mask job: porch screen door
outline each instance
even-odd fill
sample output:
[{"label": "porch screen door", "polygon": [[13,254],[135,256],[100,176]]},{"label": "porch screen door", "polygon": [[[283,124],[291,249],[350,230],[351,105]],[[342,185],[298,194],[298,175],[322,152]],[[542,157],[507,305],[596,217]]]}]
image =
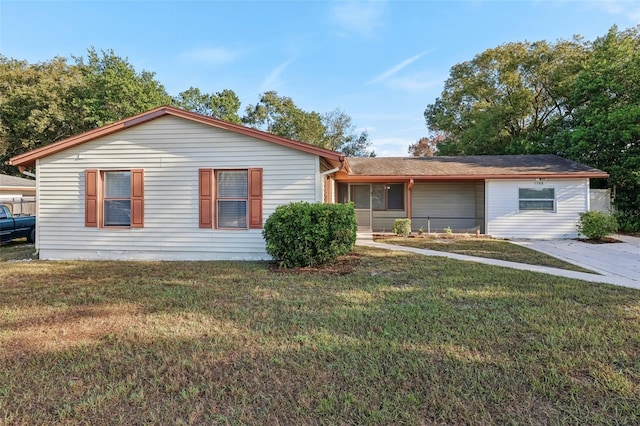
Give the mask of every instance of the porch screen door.
[{"label": "porch screen door", "polygon": [[357,225],[357,230],[361,232],[371,232],[371,187],[369,184],[363,185],[351,185],[350,200],[354,203]]}]

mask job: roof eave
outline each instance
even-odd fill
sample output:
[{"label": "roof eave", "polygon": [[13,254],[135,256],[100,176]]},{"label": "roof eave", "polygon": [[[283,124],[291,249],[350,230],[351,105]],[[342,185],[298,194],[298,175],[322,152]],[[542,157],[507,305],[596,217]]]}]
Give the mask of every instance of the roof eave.
[{"label": "roof eave", "polygon": [[336,176],[336,180],[348,182],[381,182],[408,181],[412,179],[416,182],[425,181],[473,181],[493,179],[497,180],[518,179],[553,179],[560,178],[564,179],[571,178],[609,178],[608,174],[604,172],[576,172],[574,173],[549,173],[545,174],[537,173],[509,174],[460,175],[374,175],[340,174]]},{"label": "roof eave", "polygon": [[34,186],[30,187],[10,186],[1,186],[0,184],[0,191],[35,191],[36,187]]}]

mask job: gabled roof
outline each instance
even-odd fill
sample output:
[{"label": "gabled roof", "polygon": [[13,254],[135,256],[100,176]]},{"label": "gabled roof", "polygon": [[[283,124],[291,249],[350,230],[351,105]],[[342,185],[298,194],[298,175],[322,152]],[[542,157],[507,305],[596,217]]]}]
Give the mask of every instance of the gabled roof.
[{"label": "gabled roof", "polygon": [[438,180],[500,179],[522,177],[538,177],[543,178],[562,177],[607,178],[608,174],[600,170],[554,155],[496,155],[492,156],[471,156],[449,157],[443,156],[396,158],[348,158],[351,171],[348,177],[342,174],[343,180],[372,180],[390,178]]},{"label": "gabled roof", "polygon": [[36,181],[31,179],[27,179],[19,177],[1,174],[0,175],[0,188],[7,189],[11,189],[15,188],[22,189],[35,189],[36,185]]},{"label": "gabled roof", "polygon": [[129,118],[56,142],[14,157],[9,160],[9,164],[21,167],[34,167],[36,160],[116,132],[168,115],[182,118],[203,124],[241,134],[301,151],[317,155],[324,158],[334,166],[340,165],[345,159],[343,154],[305,143],[281,137],[262,131],[184,110],[170,106],[163,106]]}]

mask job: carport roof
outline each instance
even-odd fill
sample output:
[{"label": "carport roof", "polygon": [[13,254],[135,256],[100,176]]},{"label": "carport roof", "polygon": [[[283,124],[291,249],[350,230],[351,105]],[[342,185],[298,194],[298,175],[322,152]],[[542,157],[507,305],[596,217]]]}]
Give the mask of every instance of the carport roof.
[{"label": "carport roof", "polygon": [[36,188],[36,181],[34,180],[13,176],[8,175],[0,174],[0,187],[4,187],[9,188],[13,187],[28,188]]},{"label": "carport roof", "polygon": [[403,177],[408,178],[473,179],[534,177],[547,178],[558,177],[605,178],[609,175],[601,170],[554,155],[488,155],[486,156],[467,156],[449,157],[445,156],[423,157],[393,158],[347,158],[351,169],[350,177]]}]

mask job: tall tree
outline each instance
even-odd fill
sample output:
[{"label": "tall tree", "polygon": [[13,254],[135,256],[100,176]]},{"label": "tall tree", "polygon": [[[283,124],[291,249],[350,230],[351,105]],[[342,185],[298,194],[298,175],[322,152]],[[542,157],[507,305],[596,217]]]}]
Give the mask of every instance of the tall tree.
[{"label": "tall tree", "polygon": [[188,89],[179,93],[177,97],[173,98],[173,104],[180,108],[200,114],[212,116],[213,114],[210,103],[211,95],[201,92],[199,88],[191,87]]},{"label": "tall tree", "polygon": [[325,128],[320,114],[316,112],[307,112],[297,107],[291,98],[279,95],[274,91],[268,91],[261,95],[258,103],[247,106],[245,116],[241,119],[247,125],[284,137],[324,147],[325,135]]},{"label": "tall tree", "polygon": [[538,152],[544,148],[545,135],[561,120],[572,112],[567,102],[572,85],[588,54],[588,45],[578,38],[571,41],[559,41],[554,44],[543,41],[532,43],[527,42],[509,43],[483,52],[471,60],[454,66],[451,71],[441,95],[434,103],[427,106],[424,114],[429,130],[446,134],[446,140],[438,145],[441,155],[527,153]]},{"label": "tall tree", "polygon": [[356,127],[352,122],[352,118],[339,108],[322,115],[322,121],[325,127],[324,142],[322,147],[341,152],[347,156],[356,157],[375,157],[375,151],[370,149],[371,145],[368,136],[368,132],[365,130],[357,134]]},{"label": "tall tree", "polygon": [[225,89],[221,92],[217,92],[213,94],[202,93],[198,88],[191,87],[180,93],[173,101],[174,105],[184,109],[217,118],[237,124],[241,124],[241,120],[238,113],[241,103],[235,92],[231,90]]},{"label": "tall tree", "polygon": [[78,87],[77,97],[82,100],[85,113],[86,128],[95,128],[145,111],[153,108],[171,103],[171,98],[166,92],[162,84],[155,79],[155,73],[144,70],[137,72],[134,67],[126,58],[122,58],[116,55],[113,50],[103,51],[99,54],[94,48],[89,48],[87,58],[81,57],[74,57],[76,65],[82,74],[82,85]]},{"label": "tall tree", "polygon": [[555,149],[560,154],[605,170],[610,174],[610,182],[615,188],[615,205],[623,230],[640,232],[640,25],[636,27],[621,31],[614,27],[604,36],[597,39],[584,69],[575,81],[570,99],[572,114],[563,124],[563,128],[555,137]]},{"label": "tall tree", "polygon": [[10,59],[0,55],[0,172],[11,174],[18,172],[13,167],[6,164],[7,160],[11,157],[70,136],[84,130],[81,110],[75,97],[76,89],[81,83],[81,75],[75,67],[69,65],[64,58],[57,57],[49,61],[36,64],[29,64],[25,61]]},{"label": "tall tree", "polygon": [[164,104],[169,104],[171,100],[160,83],[154,79],[154,73],[146,71],[137,72],[128,61],[117,56],[112,50],[98,54],[95,49],[89,49],[87,59],[75,57],[75,64],[68,64],[66,59],[57,57],[50,61],[37,64],[29,64],[25,61],[10,59],[0,56],[0,168],[3,172],[16,173],[15,169],[5,164],[7,159],[27,151],[59,140],[127,117]]},{"label": "tall tree", "polygon": [[368,133],[365,129],[356,138],[355,134],[345,140],[341,146],[336,150],[349,157],[376,157],[375,150],[371,150],[371,142]]}]

